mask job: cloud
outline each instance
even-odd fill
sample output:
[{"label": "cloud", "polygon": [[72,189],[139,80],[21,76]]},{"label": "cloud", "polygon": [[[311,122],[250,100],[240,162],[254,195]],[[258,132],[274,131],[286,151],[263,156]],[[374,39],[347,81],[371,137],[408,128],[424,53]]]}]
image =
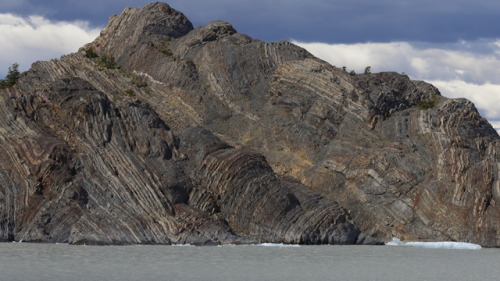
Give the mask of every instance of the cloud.
[{"label": "cloud", "polygon": [[489,123],[493,124],[492,125],[496,130],[499,135],[500,135],[500,121],[493,121]]},{"label": "cloud", "polygon": [[197,23],[212,20],[216,17],[230,22],[241,32],[266,41],[274,41],[286,38],[295,38],[305,41],[318,40],[322,42],[350,43],[372,41],[433,41],[446,42],[467,39],[472,40],[481,37],[491,37],[497,34],[496,26],[500,4],[493,1],[484,0],[479,4],[466,1],[442,0],[438,2],[430,0],[412,1],[377,0],[370,1],[360,0],[313,0],[309,1],[287,0],[265,1],[267,0],[241,1],[217,0],[213,1],[190,0],[170,0],[169,3],[192,17],[193,22]]},{"label": "cloud", "polygon": [[77,51],[83,44],[93,41],[98,35],[101,29],[91,28],[88,22],[80,21],[67,22],[63,21],[52,21],[40,16],[34,16],[22,17],[11,14],[0,14],[0,54],[0,73],[3,77],[7,71],[8,67],[14,63],[19,63],[21,70],[27,70],[33,61],[42,60],[47,60],[60,57],[61,55]]},{"label": "cloud", "polygon": [[[275,41],[288,38],[295,38],[305,41],[318,40],[324,42],[350,43],[372,41],[384,42],[393,41],[412,41],[445,42],[461,40],[474,40],[481,37],[491,37],[498,36],[498,15],[500,11],[500,2],[492,0],[470,1],[443,0],[439,1],[429,0],[410,1],[378,0],[311,0],[307,1],[293,0],[256,0],[252,1],[240,0],[170,0],[166,2],[188,15],[195,25],[205,24],[212,20],[219,19],[227,21],[234,25],[236,29],[253,37],[268,41]],[[152,1],[150,0],[89,0],[85,1],[67,0],[0,0],[0,11],[28,15],[36,13],[57,20],[85,19],[97,25],[104,25],[110,15],[121,12],[125,7],[139,7]]]},{"label": "cloud", "polygon": [[439,88],[441,92],[446,93],[446,96],[452,98],[466,98],[474,102],[477,108],[481,109],[484,113],[486,117],[494,119],[500,119],[500,84],[495,84],[487,83],[479,85],[459,80],[444,81],[440,80],[432,80],[428,82]]},{"label": "cloud", "polygon": [[2,1],[0,4],[0,9],[5,10],[10,10],[26,8],[30,8],[31,6],[31,5],[28,1],[24,0],[2,0]]},{"label": "cloud", "polygon": [[462,41],[452,44],[411,43],[407,42],[373,43],[344,44],[308,43],[293,41],[298,45],[305,48],[315,55],[337,66],[343,66],[361,72],[367,65],[371,65],[374,71],[394,71],[405,72],[418,79],[435,80],[461,80],[477,84],[490,83],[500,84],[500,39],[491,39],[472,42]]},{"label": "cloud", "polygon": [[405,42],[383,43],[338,44],[316,43],[306,43],[292,40],[292,42],[306,49],[314,55],[330,63],[339,67],[345,66],[350,70],[361,71],[367,66],[372,66],[372,70],[377,71],[402,71],[410,68],[412,62],[412,58],[416,58],[414,49],[410,44]]}]

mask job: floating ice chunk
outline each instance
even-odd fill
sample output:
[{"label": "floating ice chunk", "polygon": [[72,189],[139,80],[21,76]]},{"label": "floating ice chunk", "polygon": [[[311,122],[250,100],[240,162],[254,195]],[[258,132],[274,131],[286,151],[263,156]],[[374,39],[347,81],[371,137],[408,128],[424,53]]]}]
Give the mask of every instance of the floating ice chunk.
[{"label": "floating ice chunk", "polygon": [[386,245],[391,246],[402,246],[404,244],[400,239],[393,237],[391,241],[386,243]]},{"label": "floating ice chunk", "polygon": [[219,244],[221,245],[217,245],[217,247],[236,247],[239,245],[233,244]]},{"label": "floating ice chunk", "polygon": [[296,244],[291,244],[275,243],[263,243],[261,244],[256,244],[256,246],[273,247],[300,247],[300,245]]},{"label": "floating ice chunk", "polygon": [[181,247],[189,247],[194,245],[188,244],[173,244],[170,246]]},{"label": "floating ice chunk", "polygon": [[475,244],[463,242],[403,242],[396,238],[393,238],[392,241],[386,243],[386,245],[393,246],[409,246],[421,248],[425,248],[446,249],[459,249],[474,250],[478,250],[482,248],[479,244]]}]

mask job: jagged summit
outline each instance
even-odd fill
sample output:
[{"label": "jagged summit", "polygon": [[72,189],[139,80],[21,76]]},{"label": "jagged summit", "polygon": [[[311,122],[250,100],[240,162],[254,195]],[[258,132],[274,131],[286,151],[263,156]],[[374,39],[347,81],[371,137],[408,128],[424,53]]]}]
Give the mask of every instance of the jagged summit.
[{"label": "jagged summit", "polygon": [[185,35],[193,29],[193,25],[185,15],[178,11],[171,8],[167,3],[155,2],[147,5],[141,8],[126,8],[121,14],[111,16],[107,25],[101,32],[100,36],[91,44],[105,53],[130,51],[140,45],[146,40],[150,40],[155,41],[159,38],[177,38]]},{"label": "jagged summit", "polygon": [[74,53],[57,60],[35,63],[29,71],[23,74],[14,87],[0,90],[0,166],[0,239],[5,240],[107,244],[182,243],[208,244],[269,242],[316,244],[370,244],[388,241],[393,237],[408,239],[465,241],[490,246],[500,246],[500,137],[468,100],[445,98],[432,85],[392,72],[351,75],[314,57],[305,50],[285,41],[266,43],[237,32],[228,22],[215,21],[194,29],[185,15],[158,1],[141,8],[126,9],[119,15],[113,16],[98,38]]}]

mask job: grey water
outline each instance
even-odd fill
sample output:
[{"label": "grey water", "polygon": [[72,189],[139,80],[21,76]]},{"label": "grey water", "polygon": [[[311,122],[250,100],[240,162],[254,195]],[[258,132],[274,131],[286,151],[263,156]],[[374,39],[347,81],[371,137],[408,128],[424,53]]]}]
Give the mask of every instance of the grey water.
[{"label": "grey water", "polygon": [[6,243],[0,243],[0,280],[175,280],[358,280],[468,280],[500,280],[500,249],[462,250],[438,249],[426,249],[398,246],[306,246],[294,247],[238,246],[206,247],[182,246],[79,246],[58,244]]}]

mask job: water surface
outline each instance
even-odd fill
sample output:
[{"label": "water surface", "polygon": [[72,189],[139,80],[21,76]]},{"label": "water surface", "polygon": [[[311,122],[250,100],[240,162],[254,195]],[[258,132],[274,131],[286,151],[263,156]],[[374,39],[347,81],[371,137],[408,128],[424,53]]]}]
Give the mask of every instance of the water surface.
[{"label": "water surface", "polygon": [[494,280],[500,277],[500,249],[467,250],[427,249],[408,247],[380,246],[305,246],[295,247],[235,246],[210,247],[174,246],[85,246],[20,243],[0,243],[0,280],[200,280],[385,280],[462,280],[466,281],[481,280]]}]

